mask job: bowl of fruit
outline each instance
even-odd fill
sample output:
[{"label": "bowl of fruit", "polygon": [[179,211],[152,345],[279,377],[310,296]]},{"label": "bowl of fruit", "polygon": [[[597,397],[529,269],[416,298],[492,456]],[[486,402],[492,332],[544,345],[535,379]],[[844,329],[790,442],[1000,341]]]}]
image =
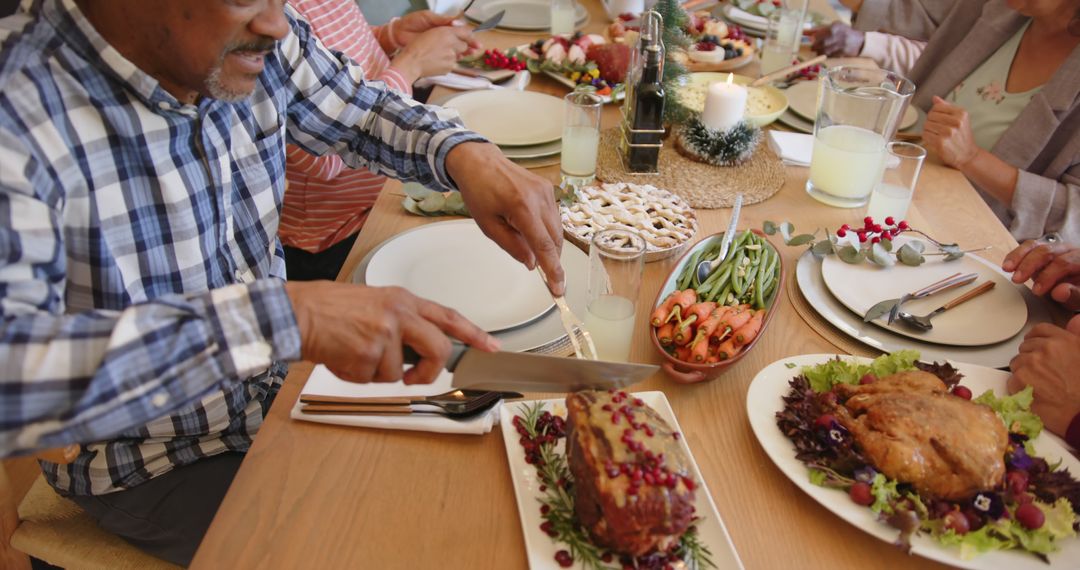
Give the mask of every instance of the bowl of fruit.
[{"label": "bowl of fruit", "polygon": [[658,292],[649,321],[652,342],[663,358],[662,368],[675,382],[690,383],[713,379],[748,353],[762,336],[769,323],[784,280],[784,266],[780,253],[764,235],[757,231],[745,230],[736,234],[724,258],[713,264],[706,278],[699,281],[697,268],[700,262],[718,260],[724,233],[714,234],[698,242],[685,253]]}]

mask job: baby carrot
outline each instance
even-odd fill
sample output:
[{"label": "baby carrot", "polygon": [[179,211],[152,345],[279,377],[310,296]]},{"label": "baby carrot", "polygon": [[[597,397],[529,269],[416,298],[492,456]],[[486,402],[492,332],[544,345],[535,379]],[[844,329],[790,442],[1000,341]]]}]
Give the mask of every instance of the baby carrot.
[{"label": "baby carrot", "polygon": [[703,333],[706,337],[711,336],[712,334],[720,324],[721,316],[721,311],[718,309],[714,309],[705,320],[702,321],[698,326],[699,333]]},{"label": "baby carrot", "polygon": [[706,360],[709,346],[708,336],[699,327],[698,331],[693,342],[691,344],[691,357],[693,362],[702,362]]},{"label": "baby carrot", "polygon": [[744,310],[730,314],[724,324],[729,327],[734,331],[739,329],[749,321],[753,315],[753,311],[747,310]]},{"label": "baby carrot", "polygon": [[658,340],[659,340],[662,346],[672,345],[675,326],[675,324],[669,322],[659,327],[656,332]]},{"label": "baby carrot", "polygon": [[687,346],[679,346],[674,349],[674,353],[676,358],[682,361],[687,362],[691,362],[690,352],[690,348]]},{"label": "baby carrot", "polygon": [[651,317],[650,322],[654,327],[658,327],[668,321],[670,315],[676,299],[676,292],[672,292],[665,299],[654,311]]},{"label": "baby carrot", "polygon": [[697,302],[697,293],[693,288],[689,288],[682,291],[677,291],[675,294],[676,296],[674,304],[680,306],[683,311],[684,311]]},{"label": "baby carrot", "polygon": [[766,310],[762,309],[754,312],[750,320],[734,332],[734,340],[736,345],[741,346],[747,345],[757,336],[760,331]]},{"label": "baby carrot", "polygon": [[680,325],[677,328],[674,335],[674,342],[678,345],[684,345],[688,343],[691,338],[695,333],[695,330],[691,326],[697,319],[696,315],[690,315],[688,318],[684,319]]},{"label": "baby carrot", "polygon": [[740,351],[741,347],[735,345],[733,337],[724,342],[719,346],[717,351],[720,361],[731,359]]},{"label": "baby carrot", "polygon": [[689,314],[697,315],[697,320],[700,322],[705,320],[716,307],[716,302],[699,302],[689,307],[686,312]]}]

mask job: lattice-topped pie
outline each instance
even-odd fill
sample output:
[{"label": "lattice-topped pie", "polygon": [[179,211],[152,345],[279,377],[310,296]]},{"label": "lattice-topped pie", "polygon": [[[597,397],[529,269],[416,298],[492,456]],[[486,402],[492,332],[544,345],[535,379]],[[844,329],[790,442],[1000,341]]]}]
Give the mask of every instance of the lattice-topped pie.
[{"label": "lattice-topped pie", "polygon": [[610,227],[630,229],[639,233],[647,242],[646,253],[671,250],[687,243],[697,230],[697,222],[692,208],[680,197],[668,191],[651,186],[628,183],[613,183],[587,187],[581,190],[577,202],[560,206],[563,228],[574,237],[587,244],[595,232]]}]

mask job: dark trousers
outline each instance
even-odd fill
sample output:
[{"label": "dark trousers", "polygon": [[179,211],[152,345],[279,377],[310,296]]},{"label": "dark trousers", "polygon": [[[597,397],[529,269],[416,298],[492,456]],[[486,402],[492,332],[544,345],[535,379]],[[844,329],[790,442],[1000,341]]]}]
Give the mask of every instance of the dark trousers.
[{"label": "dark trousers", "polygon": [[130,489],[100,496],[76,496],[70,497],[106,530],[119,536],[140,549],[161,559],[183,566],[189,565],[244,457],[242,453],[226,452],[174,470]]},{"label": "dark trousers", "polygon": [[353,234],[323,251],[316,253],[311,253],[304,250],[288,246],[284,247],[287,275],[288,281],[335,280],[350,252],[358,234]]}]

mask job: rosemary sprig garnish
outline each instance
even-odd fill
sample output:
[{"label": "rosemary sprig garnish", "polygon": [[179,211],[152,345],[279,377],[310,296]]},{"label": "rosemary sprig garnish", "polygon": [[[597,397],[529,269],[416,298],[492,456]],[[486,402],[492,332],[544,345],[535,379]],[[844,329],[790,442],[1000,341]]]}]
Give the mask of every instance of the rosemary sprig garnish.
[{"label": "rosemary sprig garnish", "polygon": [[[565,453],[558,450],[558,439],[552,442],[541,443],[538,447],[540,459],[536,465],[539,478],[545,489],[538,501],[548,509],[541,515],[550,526],[550,533],[555,541],[564,544],[574,560],[580,563],[588,570],[613,570],[622,567],[608,565],[603,559],[612,555],[594,545],[587,532],[579,523],[575,515],[574,497],[570,490],[573,484]],[[696,525],[703,519],[696,517],[694,523],[681,538],[673,553],[683,560],[688,570],[700,570],[716,567],[711,558],[712,552],[700,541]],[[547,429],[538,427],[539,420],[544,412],[544,403],[538,401],[532,405],[519,406],[520,412],[527,437],[535,441],[540,436],[547,435]]]}]

